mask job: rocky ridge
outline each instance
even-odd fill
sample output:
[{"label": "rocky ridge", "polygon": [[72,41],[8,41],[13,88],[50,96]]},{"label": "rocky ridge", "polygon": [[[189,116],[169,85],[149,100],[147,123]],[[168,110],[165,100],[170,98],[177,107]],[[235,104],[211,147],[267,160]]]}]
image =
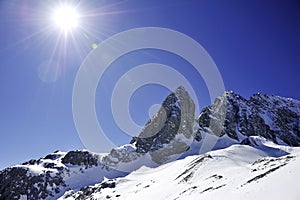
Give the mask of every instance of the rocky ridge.
[{"label": "rocky ridge", "polygon": [[203,109],[197,119],[197,123],[199,124],[199,132],[208,132],[219,137],[226,135],[235,140],[240,141],[250,136],[261,136],[274,142],[274,143],[285,144],[291,146],[299,146],[300,140],[300,102],[289,98],[285,98],[273,95],[262,94],[258,93],[251,96],[249,100],[248,100],[237,94],[231,91],[227,91],[217,98],[212,105]]}]

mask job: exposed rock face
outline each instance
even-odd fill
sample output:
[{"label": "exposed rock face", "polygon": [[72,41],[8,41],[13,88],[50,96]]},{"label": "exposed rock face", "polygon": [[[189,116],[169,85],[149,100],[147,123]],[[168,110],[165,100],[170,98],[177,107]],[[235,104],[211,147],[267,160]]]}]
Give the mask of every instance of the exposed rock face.
[{"label": "exposed rock face", "polygon": [[62,163],[64,164],[68,164],[81,166],[85,166],[86,170],[88,167],[97,166],[98,166],[98,157],[95,155],[94,155],[87,151],[69,151],[62,159]]},{"label": "exposed rock face", "polygon": [[30,163],[21,165],[13,167],[7,168],[0,172],[0,199],[19,199],[23,195],[27,197],[27,199],[44,199],[48,197],[53,197],[57,194],[65,191],[66,187],[65,181],[63,179],[63,174],[64,168],[53,165],[48,165],[47,167],[47,162],[43,163],[45,167],[44,166],[44,171],[41,171],[34,173],[34,167],[37,166],[40,160],[34,162],[34,164],[32,159]]},{"label": "exposed rock face", "polygon": [[163,103],[162,106],[156,115],[150,120],[147,123],[139,136],[132,139],[131,144],[135,144],[136,148],[136,152],[141,153],[145,153],[149,152],[154,162],[161,164],[167,160],[169,156],[182,153],[188,149],[192,139],[191,137],[193,133],[194,120],[194,116],[195,106],[187,91],[182,87],[177,88],[175,92],[170,94]]},{"label": "exposed rock face", "polygon": [[240,141],[244,139],[245,137],[250,136],[258,135],[271,140],[276,143],[282,141],[288,145],[293,146],[299,146],[300,140],[299,128],[300,106],[299,101],[294,100],[273,95],[259,94],[252,95],[249,100],[248,100],[232,92],[226,92],[215,100],[213,105],[203,109],[197,120],[200,126],[198,133],[204,131],[219,136],[227,135],[231,138]]},{"label": "exposed rock face", "polygon": [[23,196],[29,199],[35,200],[36,199],[56,198],[64,193],[71,186],[65,181],[75,174],[83,174],[86,169],[98,166],[99,162],[98,156],[87,151],[81,150],[71,151],[67,153],[58,152],[50,154],[41,159],[35,160],[33,159],[27,162],[11,167],[5,169],[0,172],[0,199],[19,199]]},{"label": "exposed rock face", "polygon": [[[77,200],[85,200],[88,196],[92,196],[92,194],[99,192],[103,189],[108,188],[115,188],[116,184],[115,180],[111,179],[113,180],[108,180],[104,182],[100,183],[102,184],[97,184],[93,186],[88,186],[80,189],[80,191],[76,192],[72,190],[68,191],[64,196],[64,199],[70,198],[70,197]],[[117,195],[116,197],[118,197]],[[108,197],[107,199],[109,199]]]},{"label": "exposed rock face", "polygon": [[135,146],[128,144],[126,145],[112,149],[109,154],[103,157],[102,161],[106,167],[118,168],[119,164],[122,163],[130,163],[136,160],[144,154],[138,153],[137,154]]}]

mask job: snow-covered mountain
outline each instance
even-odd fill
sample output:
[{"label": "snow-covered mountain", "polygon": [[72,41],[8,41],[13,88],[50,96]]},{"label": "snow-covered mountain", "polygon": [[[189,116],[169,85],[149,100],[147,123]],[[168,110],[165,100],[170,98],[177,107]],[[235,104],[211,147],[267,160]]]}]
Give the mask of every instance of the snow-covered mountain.
[{"label": "snow-covered mountain", "polygon": [[296,100],[270,95],[255,94],[248,100],[230,91],[226,92],[216,99],[212,105],[203,109],[196,119],[194,112],[195,108],[193,101],[183,87],[180,87],[165,99],[160,109],[153,118],[148,121],[139,136],[132,138],[129,144],[116,148],[105,154],[94,153],[84,150],[65,152],[57,151],[37,160],[33,160],[4,169],[0,173],[0,199],[147,199],[242,199],[260,199],[269,198],[270,193],[275,191],[273,198],[281,199],[282,195],[289,199],[300,199],[300,193],[296,189],[295,176],[300,178],[300,174],[296,168],[300,163],[300,151],[299,147],[300,139],[300,102]]},{"label": "snow-covered mountain", "polygon": [[61,200],[85,199],[123,199],[138,200],[142,199],[173,200],[188,200],[203,199],[207,200],[230,199],[272,199],[276,200],[289,199],[299,199],[300,195],[298,187],[298,180],[300,176],[300,172],[298,169],[300,165],[300,148],[277,145],[260,137],[251,136],[250,139],[258,144],[254,146],[242,145],[238,144],[222,149],[209,152],[205,154],[191,156],[154,168],[143,167],[131,173],[125,177],[107,180],[95,185],[85,187],[76,192],[71,190],[65,193]]}]

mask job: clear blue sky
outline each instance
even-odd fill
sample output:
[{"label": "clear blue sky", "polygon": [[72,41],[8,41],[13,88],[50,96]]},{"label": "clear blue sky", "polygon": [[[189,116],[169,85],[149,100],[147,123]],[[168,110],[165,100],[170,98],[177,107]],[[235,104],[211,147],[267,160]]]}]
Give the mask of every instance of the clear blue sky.
[{"label": "clear blue sky", "polygon": [[[116,33],[133,28],[150,26],[170,28],[184,33],[193,38],[207,50],[219,68],[227,90],[232,90],[246,97],[257,92],[275,94],[300,99],[299,81],[300,69],[300,2],[291,0],[272,1],[262,0],[195,1],[191,0],[161,0],[95,1],[73,1],[82,15],[81,24],[83,28],[73,31],[73,37],[62,37],[59,30],[55,29],[51,23],[51,13],[57,2],[53,0],[49,1],[17,0],[0,1],[0,135],[0,168],[19,163],[32,158],[38,158],[59,149],[65,151],[84,148],[77,134],[72,115],[72,91],[76,73],[84,59],[92,49],[92,44],[100,42]],[[198,95],[202,106],[209,104],[208,91],[201,77],[196,75],[192,69],[184,60],[165,52],[150,50],[142,52],[134,52],[125,56],[111,67],[100,81],[96,96],[97,117],[105,122],[104,129],[111,133],[110,138],[117,144],[122,144],[128,141],[129,137],[121,133],[114,123],[110,110],[110,97],[112,88],[120,76],[133,66],[149,62],[157,62],[172,66],[185,75],[198,90]],[[150,85],[142,88],[135,93],[130,104],[131,113],[136,122],[142,125],[148,120],[148,107],[155,103],[160,103],[170,91],[155,85]],[[44,69],[47,63],[52,63],[46,74]],[[105,102],[98,106],[97,100],[101,98]]]}]

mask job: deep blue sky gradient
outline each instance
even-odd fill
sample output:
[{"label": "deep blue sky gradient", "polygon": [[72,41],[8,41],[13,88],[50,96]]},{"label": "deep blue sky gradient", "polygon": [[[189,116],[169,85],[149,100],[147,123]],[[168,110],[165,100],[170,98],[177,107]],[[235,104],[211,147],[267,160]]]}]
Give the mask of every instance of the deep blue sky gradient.
[{"label": "deep blue sky gradient", "polygon": [[[58,149],[65,151],[84,148],[77,134],[72,115],[72,90],[77,71],[82,62],[91,50],[92,44],[100,42],[116,33],[133,28],[150,26],[170,28],[181,32],[193,38],[207,50],[219,68],[227,90],[232,90],[246,97],[258,92],[274,94],[300,99],[299,83],[300,67],[300,2],[295,0],[280,1],[258,0],[247,1],[243,0],[205,0],[193,1],[165,0],[91,1],[69,1],[75,4],[84,16],[81,23],[82,29],[73,32],[73,37],[64,38],[51,24],[51,11],[57,2],[53,1],[23,0],[25,1],[9,0],[0,2],[0,144],[0,168],[19,163],[32,158],[38,158]],[[190,65],[177,56],[155,50],[145,50],[126,55],[112,65],[101,80],[96,94],[96,105],[99,121],[103,122],[105,131],[112,133],[108,137],[118,145],[126,143],[130,138],[121,132],[114,123],[110,110],[110,99],[111,91],[118,78],[132,67],[142,63],[156,62],[172,66],[186,76],[196,89],[202,106],[210,104],[207,88],[201,77],[195,73]],[[131,113],[136,122],[142,125],[148,120],[148,109],[152,104],[161,102],[170,91],[157,85],[150,85],[142,88],[133,95],[130,107]],[[60,74],[56,82],[50,83],[42,81],[38,75],[38,68],[47,60],[54,61],[58,64],[49,71],[50,75],[56,72]],[[101,100],[102,104],[97,104]]]}]

